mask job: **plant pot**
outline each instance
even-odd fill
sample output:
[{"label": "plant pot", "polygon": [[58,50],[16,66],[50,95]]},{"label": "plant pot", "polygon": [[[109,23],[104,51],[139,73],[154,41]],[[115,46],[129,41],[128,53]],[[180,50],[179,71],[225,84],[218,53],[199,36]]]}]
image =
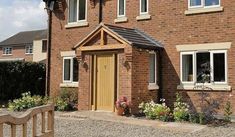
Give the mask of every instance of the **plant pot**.
[{"label": "plant pot", "polygon": [[118,108],[116,111],[117,115],[122,116],[124,113],[124,108]]}]

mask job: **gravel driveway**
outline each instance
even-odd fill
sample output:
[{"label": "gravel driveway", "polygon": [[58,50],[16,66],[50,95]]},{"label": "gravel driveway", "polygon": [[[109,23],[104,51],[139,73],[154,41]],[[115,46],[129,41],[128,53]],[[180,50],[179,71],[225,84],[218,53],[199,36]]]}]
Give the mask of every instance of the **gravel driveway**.
[{"label": "gravel driveway", "polygon": [[233,124],[228,127],[207,127],[199,131],[192,133],[178,132],[178,131],[154,128],[152,127],[140,126],[124,124],[111,122],[87,119],[67,119],[63,118],[63,119],[59,118],[61,119],[56,119],[55,124],[55,132],[56,132],[55,136],[58,137],[235,137],[235,124]]},{"label": "gravel driveway", "polygon": [[[232,124],[228,126],[208,127],[203,128],[203,129],[192,132],[185,132],[181,130],[175,130],[169,127],[163,128],[144,126],[129,124],[125,124],[118,122],[113,122],[98,120],[96,120],[88,118],[74,118],[70,117],[68,118],[56,116],[55,121],[55,137],[235,137],[235,123]],[[9,131],[9,126],[4,125],[5,130],[4,137],[10,137]],[[17,130],[19,134],[21,129],[19,126]],[[3,110],[0,114],[4,113]],[[40,129],[40,127],[37,128]]]}]

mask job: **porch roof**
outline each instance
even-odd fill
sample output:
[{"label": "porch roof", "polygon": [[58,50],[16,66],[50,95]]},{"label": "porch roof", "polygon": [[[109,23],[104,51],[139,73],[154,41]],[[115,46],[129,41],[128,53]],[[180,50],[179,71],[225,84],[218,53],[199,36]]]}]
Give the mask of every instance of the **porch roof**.
[{"label": "porch roof", "polygon": [[138,29],[134,28],[130,28],[122,27],[111,25],[105,24],[105,26],[106,26],[115,33],[124,39],[126,39],[131,45],[136,46],[142,48],[148,48],[152,49],[155,48],[163,48],[163,46],[162,44],[151,37],[144,32]]},{"label": "porch roof", "polygon": [[156,49],[163,48],[163,45],[159,42],[148,35],[144,32],[138,29],[134,28],[129,28],[117,26],[106,24],[101,23],[97,28],[93,31],[79,43],[73,48],[77,48],[84,44],[88,39],[94,35],[96,35],[96,32],[103,28],[105,29],[116,36],[124,41],[130,45],[133,46],[145,49]]}]

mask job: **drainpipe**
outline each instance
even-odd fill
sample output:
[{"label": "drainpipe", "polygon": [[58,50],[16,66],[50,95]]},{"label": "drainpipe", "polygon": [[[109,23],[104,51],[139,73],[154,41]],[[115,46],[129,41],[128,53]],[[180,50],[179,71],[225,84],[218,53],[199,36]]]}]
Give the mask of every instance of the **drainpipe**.
[{"label": "drainpipe", "polygon": [[50,4],[51,0],[43,0],[45,3],[46,7],[45,9],[47,10],[48,18],[48,23],[47,38],[47,57],[46,72],[46,86],[45,95],[48,96],[50,95],[50,74],[51,58],[51,35],[52,19],[52,11],[53,10],[49,9],[49,2]]},{"label": "drainpipe", "polygon": [[99,22],[100,24],[103,20],[103,0],[99,0]]},{"label": "drainpipe", "polygon": [[159,62],[158,69],[159,77],[158,75],[159,81],[158,82],[159,86],[158,99],[159,102],[162,97],[163,99],[163,92],[162,94],[163,90],[162,91],[163,88],[162,79],[163,81],[162,76],[162,55],[163,49],[159,49],[161,50],[158,50],[158,58]]}]

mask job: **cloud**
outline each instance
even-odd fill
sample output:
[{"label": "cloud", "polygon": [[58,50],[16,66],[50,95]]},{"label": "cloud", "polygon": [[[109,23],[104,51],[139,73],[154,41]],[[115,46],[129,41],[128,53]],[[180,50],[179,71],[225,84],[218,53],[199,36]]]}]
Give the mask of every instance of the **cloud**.
[{"label": "cloud", "polygon": [[44,9],[44,3],[40,0],[0,0],[0,41],[1,41],[19,32],[20,31],[34,30],[41,29],[45,29],[47,26],[47,15],[45,10]]}]

